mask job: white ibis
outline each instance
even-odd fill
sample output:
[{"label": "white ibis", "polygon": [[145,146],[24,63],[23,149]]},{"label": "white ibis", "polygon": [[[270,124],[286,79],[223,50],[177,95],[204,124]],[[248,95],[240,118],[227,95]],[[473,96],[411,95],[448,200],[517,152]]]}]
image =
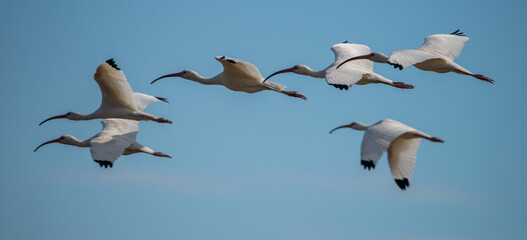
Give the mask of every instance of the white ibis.
[{"label": "white ibis", "polygon": [[340,63],[349,58],[363,55],[372,52],[368,46],[360,44],[353,44],[345,42],[332,45],[331,49],[334,53],[335,57],[335,61],[325,69],[320,71],[313,70],[305,65],[299,65],[276,72],[267,77],[266,80],[277,74],[291,72],[318,78],[325,78],[328,84],[340,89],[341,90],[345,89],[348,90],[353,84],[362,85],[373,83],[380,83],[403,89],[410,89],[414,88],[413,86],[402,82],[394,82],[380,75],[373,72],[373,64],[369,61],[354,61],[352,65],[345,65],[345,67],[337,68]]},{"label": "white ibis", "polygon": [[145,94],[133,92],[122,71],[118,68],[113,59],[110,59],[100,64],[93,76],[100,88],[102,95],[102,101],[100,106],[97,110],[90,114],[83,114],[75,112],[69,112],[63,115],[54,116],[43,121],[38,125],[40,125],[52,119],[65,118],[72,120],[88,120],[100,118],[119,118],[135,120],[149,120],[161,123],[171,123],[171,121],[163,118],[158,118],[142,111],[151,101],[161,102],[168,102],[163,98],[150,96]]},{"label": "white ibis", "polygon": [[348,125],[344,125],[331,130],[330,134],[337,129],[346,128],[351,128],[357,130],[366,131],[361,146],[361,165],[369,170],[374,169],[378,161],[384,152],[388,151],[388,161],[392,175],[396,183],[402,190],[406,190],[409,185],[414,170],[416,159],[416,153],[420,143],[421,138],[429,140],[433,142],[439,142],[443,143],[444,141],[438,138],[434,137],[394,120],[386,119],[378,122],[372,125],[368,125],[358,122],[354,122]]},{"label": "white ibis", "polygon": [[181,72],[162,76],[152,81],[151,84],[161,79],[169,77],[179,77],[207,85],[222,85],[231,90],[236,91],[240,91],[248,93],[253,93],[265,90],[272,90],[293,97],[301,98],[306,100],[306,97],[294,91],[285,91],[285,86],[271,82],[265,82],[258,69],[256,66],[250,63],[236,59],[223,56],[218,56],[214,58],[222,64],[224,71],[211,78],[207,78],[203,77],[193,70],[185,70]]},{"label": "white ibis", "polygon": [[420,70],[429,71],[440,73],[454,72],[459,74],[468,75],[487,82],[494,83],[494,80],[481,74],[474,74],[454,62],[454,60],[461,52],[469,38],[458,30],[450,34],[437,34],[426,37],[423,45],[417,49],[401,50],[393,52],[389,57],[382,53],[376,52],[371,52],[361,56],[351,57],[340,64],[337,68],[339,68],[349,61],[360,59],[369,59],[376,62],[383,63],[387,63],[401,70],[406,67],[413,65]]},{"label": "white ibis", "polygon": [[160,152],[155,152],[151,149],[136,142],[136,138],[139,128],[138,121],[122,119],[114,119],[111,118],[102,120],[103,130],[92,138],[85,140],[80,140],[70,135],[64,135],[56,139],[44,143],[40,145],[34,150],[35,152],[42,146],[52,143],[59,143],[67,145],[71,145],[81,147],[90,147],[90,150],[93,161],[97,162],[102,167],[113,167],[113,163],[122,155],[126,155],[143,152],[155,156],[172,158],[168,155]]}]

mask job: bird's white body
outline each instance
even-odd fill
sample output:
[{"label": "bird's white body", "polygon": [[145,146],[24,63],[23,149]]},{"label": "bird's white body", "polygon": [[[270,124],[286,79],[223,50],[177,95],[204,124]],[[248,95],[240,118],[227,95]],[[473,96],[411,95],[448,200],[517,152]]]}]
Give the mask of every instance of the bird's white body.
[{"label": "bird's white body", "polygon": [[97,69],[94,77],[100,88],[102,95],[102,99],[100,107],[94,113],[90,114],[94,118],[122,118],[140,121],[141,120],[155,120],[156,116],[141,111],[152,101],[160,102],[160,99],[149,95],[138,93],[134,93],[123,72],[112,62],[105,61]]},{"label": "bird's white body", "polygon": [[337,69],[337,66],[344,61],[349,58],[362,55],[367,54],[371,51],[369,47],[361,44],[340,43],[332,46],[331,50],[334,52],[335,60],[329,67],[325,69],[325,78],[328,84],[333,85],[345,85],[350,86],[354,84],[360,85],[364,85],[372,83],[379,83],[392,84],[393,81],[373,72],[373,62],[366,60],[360,60],[354,61],[350,64]]},{"label": "bird's white body", "polygon": [[139,129],[138,121],[123,119],[114,119],[110,118],[102,120],[103,129],[93,137],[86,140],[80,140],[70,135],[65,135],[57,139],[45,143],[39,146],[35,151],[43,145],[55,142],[81,147],[90,147],[92,159],[102,167],[112,167],[114,162],[122,155],[127,155],[137,153],[145,153],[156,156],[166,157],[170,157],[170,156],[157,152],[155,152],[151,149],[140,144],[135,140]]},{"label": "bird's white body", "polygon": [[461,52],[469,38],[463,35],[463,33],[458,30],[450,34],[437,34],[426,37],[425,41],[421,47],[414,49],[401,50],[393,52],[390,56],[377,52],[367,54],[350,58],[344,61],[338,66],[339,68],[355,61],[366,59],[382,63],[388,63],[396,68],[402,69],[412,65],[421,70],[441,73],[454,72],[459,74],[468,75],[487,82],[494,83],[494,80],[481,74],[474,74],[453,61]]},{"label": "bird's white body", "polygon": [[456,72],[460,72],[468,74],[471,74],[471,72],[465,69],[453,61],[445,59],[430,59],[423,62],[418,63],[414,64],[415,67],[421,70],[426,71],[431,71],[439,73]]},{"label": "bird's white body", "polygon": [[121,155],[127,155],[141,152],[154,155],[154,151],[151,149],[140,144],[135,140],[139,129],[139,121],[120,119],[106,119],[102,121],[103,127],[102,131],[93,137],[89,139],[90,145],[90,150],[93,160],[104,161],[109,161],[112,163]]},{"label": "bird's white body", "polygon": [[432,71],[440,73],[455,72],[468,75],[472,75],[472,73],[455,63],[454,60],[461,52],[469,38],[465,36],[461,36],[448,34],[437,34],[428,36],[422,46],[416,49],[401,50],[393,52],[388,59],[388,63],[399,65],[403,68],[413,65],[417,68],[426,71]]},{"label": "bird's white body", "polygon": [[236,59],[222,56],[217,56],[216,59],[222,64],[224,71],[216,76],[217,81],[229,89],[235,91],[240,91],[249,93],[253,93],[265,90],[281,91],[285,89],[285,86],[276,83],[270,82],[263,83],[264,79],[256,66],[250,63]]},{"label": "bird's white body", "polygon": [[369,169],[374,168],[384,152],[388,152],[388,160],[391,172],[394,179],[399,187],[404,190],[408,187],[414,170],[416,159],[416,152],[419,147],[421,138],[436,142],[443,142],[443,141],[395,120],[387,119],[378,122],[372,125],[366,125],[359,122],[355,122],[349,125],[339,127],[333,130],[345,127],[349,127],[358,130],[364,130],[365,132],[361,146],[361,165]]},{"label": "bird's white body", "polygon": [[134,93],[122,71],[118,68],[112,58],[100,64],[95,73],[94,77],[100,88],[102,96],[101,106],[91,114],[83,114],[74,112],[70,112],[66,114],[50,118],[42,122],[41,124],[49,120],[59,118],[67,118],[71,120],[88,120],[95,119],[118,118],[141,121],[142,120],[150,120],[158,122],[170,123],[170,121],[162,118],[158,118],[153,115],[141,111],[152,101],[158,102],[162,101],[166,102],[165,99],[152,96],[140,93]]},{"label": "bird's white body", "polygon": [[297,65],[291,68],[279,71],[271,75],[267,79],[277,74],[288,72],[292,72],[317,78],[325,78],[328,84],[340,89],[347,89],[355,84],[360,85],[364,85],[374,83],[381,83],[402,88],[413,88],[413,86],[401,83],[395,83],[391,80],[373,72],[373,63],[368,60],[357,60],[345,65],[339,67],[341,63],[350,58],[367,54],[371,52],[370,47],[361,44],[343,43],[332,45],[331,49],[335,56],[334,62],[326,68],[320,71],[313,70],[305,65]]},{"label": "bird's white body", "polygon": [[[35,151],[46,144],[57,143],[82,147],[90,147],[92,159],[102,167],[112,167],[114,162],[122,155],[127,155],[141,152],[160,157],[171,157],[160,152],[155,152],[151,149],[140,144],[136,141],[136,137],[139,130],[139,121],[116,118],[108,118],[101,121],[103,127],[101,131],[91,138],[84,140],[80,140],[70,135],[64,135],[59,138],[44,143],[37,147]],[[140,111],[144,110],[151,102],[156,101],[166,101],[166,100],[139,93],[133,93],[134,103],[134,108]]]},{"label": "bird's white body", "polygon": [[259,92],[265,90],[270,90],[286,94],[290,96],[297,97],[305,99],[305,97],[293,91],[285,91],[285,86],[271,82],[265,82],[257,67],[251,63],[233,58],[222,56],[218,56],[214,58],[221,63],[223,67],[224,71],[211,78],[206,78],[200,75],[196,72],[192,70],[185,70],[181,72],[173,74],[169,74],[155,79],[152,83],[166,77],[180,77],[203,84],[210,85],[222,85],[231,90],[251,93]]}]

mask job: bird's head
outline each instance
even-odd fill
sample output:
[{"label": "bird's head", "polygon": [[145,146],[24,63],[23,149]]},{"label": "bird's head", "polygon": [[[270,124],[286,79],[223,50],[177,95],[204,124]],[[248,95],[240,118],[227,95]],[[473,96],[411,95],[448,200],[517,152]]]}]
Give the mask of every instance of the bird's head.
[{"label": "bird's head", "polygon": [[43,121],[39,124],[39,126],[46,122],[50,120],[62,118],[65,118],[71,120],[81,120],[84,115],[76,112],[69,112],[67,113],[62,115],[58,115],[53,117],[51,117]]},{"label": "bird's head", "polygon": [[300,65],[298,65],[293,66],[293,67],[278,71],[272,74],[265,79],[264,82],[268,80],[270,78],[278,74],[287,73],[287,72],[291,72],[299,74],[306,75],[308,71],[309,72],[310,68],[305,65],[298,64]]},{"label": "bird's head", "polygon": [[357,122],[352,122],[351,124],[343,125],[335,128],[329,132],[330,134],[335,131],[342,128],[351,128],[357,130],[366,130],[369,126],[360,122],[356,121]]},{"label": "bird's head", "polygon": [[388,56],[382,53],[378,52],[374,52],[364,55],[356,56],[348,59],[344,61],[337,66],[337,69],[346,63],[350,61],[362,59],[365,59],[380,63],[387,63],[388,59]]},{"label": "bird's head", "polygon": [[75,143],[79,142],[79,140],[74,137],[70,135],[64,135],[60,137],[59,138],[48,141],[38,146],[34,151],[35,152],[41,147],[48,144],[55,143],[59,143],[67,145],[76,145]]},{"label": "bird's head", "polygon": [[182,71],[177,73],[169,74],[162,76],[152,81],[151,84],[161,79],[171,77],[179,77],[187,79],[192,79],[198,77],[199,75],[198,73],[192,70],[184,70]]}]

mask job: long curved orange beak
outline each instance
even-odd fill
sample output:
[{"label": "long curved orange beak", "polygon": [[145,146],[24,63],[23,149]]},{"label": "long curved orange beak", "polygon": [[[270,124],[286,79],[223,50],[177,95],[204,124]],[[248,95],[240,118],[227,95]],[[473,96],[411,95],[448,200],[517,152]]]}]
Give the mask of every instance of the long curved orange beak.
[{"label": "long curved orange beak", "polygon": [[45,120],[40,123],[39,122],[39,126],[46,122],[50,120],[62,118],[67,118],[67,114],[62,114],[64,115],[60,115],[52,117],[51,117]]},{"label": "long curved orange beak", "polygon": [[344,64],[350,61],[360,59],[369,59],[374,55],[370,54],[366,54],[368,55],[363,55],[350,58],[346,60],[339,64],[336,68],[337,69]]},{"label": "long curved orange beak", "polygon": [[263,82],[265,82],[270,78],[275,75],[283,73],[292,72],[294,72],[294,67],[290,68],[289,68],[279,71],[276,72],[267,77]]},{"label": "long curved orange beak", "polygon": [[52,140],[46,142],[38,146],[34,151],[35,152],[41,147],[48,144],[60,142],[61,138],[59,136],[59,138]]},{"label": "long curved orange beak", "polygon": [[152,81],[150,84],[152,84],[157,81],[164,78],[173,77],[182,77],[184,73],[183,70],[182,72],[170,74],[165,75],[158,78]]},{"label": "long curved orange beak", "polygon": [[328,133],[331,134],[336,130],[343,128],[351,128],[351,124],[347,124],[349,125],[345,125],[337,127],[333,129]]}]

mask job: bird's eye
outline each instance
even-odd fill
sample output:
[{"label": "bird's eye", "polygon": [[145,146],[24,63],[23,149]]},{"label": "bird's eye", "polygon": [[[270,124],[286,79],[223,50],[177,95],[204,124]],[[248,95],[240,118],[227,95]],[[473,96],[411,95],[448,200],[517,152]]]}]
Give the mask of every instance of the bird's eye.
[{"label": "bird's eye", "polygon": [[298,68],[299,67],[295,66],[294,65],[293,70],[297,70]]},{"label": "bird's eye", "polygon": [[183,74],[188,74],[188,71],[184,70],[186,71],[183,71]]}]

